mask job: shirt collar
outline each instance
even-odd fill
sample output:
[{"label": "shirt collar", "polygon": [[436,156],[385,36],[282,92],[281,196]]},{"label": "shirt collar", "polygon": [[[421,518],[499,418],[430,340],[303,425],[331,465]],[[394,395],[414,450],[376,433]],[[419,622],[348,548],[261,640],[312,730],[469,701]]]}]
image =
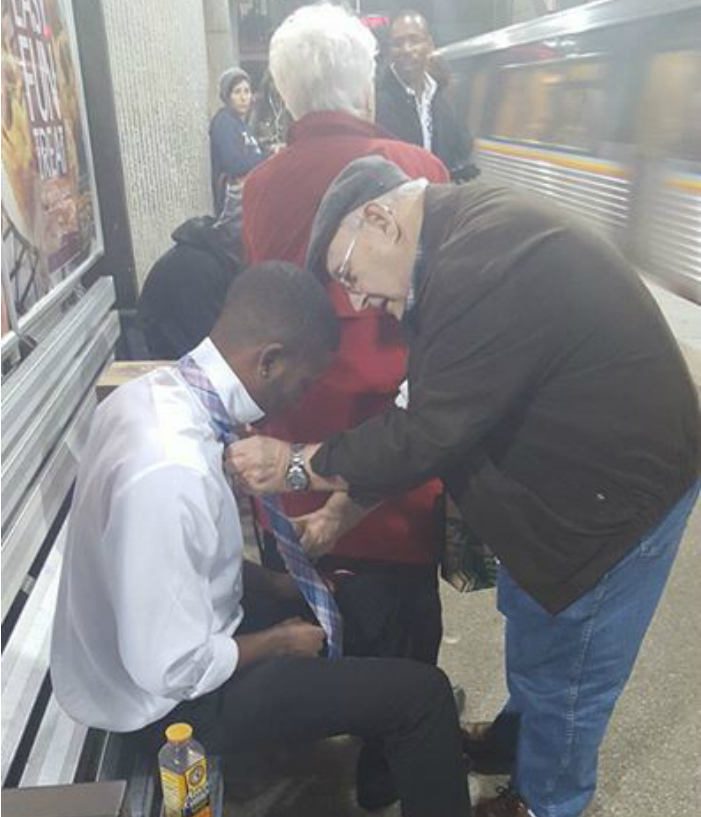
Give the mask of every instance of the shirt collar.
[{"label": "shirt collar", "polygon": [[206,337],[190,354],[199,367],[203,370],[216,390],[233,423],[238,424],[254,423],[264,417],[264,412],[252,398],[242,382],[228,364],[209,337]]},{"label": "shirt collar", "polygon": [[425,267],[425,257],[423,243],[423,238],[421,235],[417,247],[416,254],[411,276],[410,288],[407,296],[405,309],[406,313],[410,313],[416,305],[417,295],[424,277]]},{"label": "shirt collar", "polygon": [[416,98],[421,103],[430,103],[435,95],[438,86],[436,80],[427,72],[424,73],[424,91],[420,97],[416,94],[415,90],[406,84],[398,74],[393,64],[391,64],[390,69],[396,79],[408,94]]}]

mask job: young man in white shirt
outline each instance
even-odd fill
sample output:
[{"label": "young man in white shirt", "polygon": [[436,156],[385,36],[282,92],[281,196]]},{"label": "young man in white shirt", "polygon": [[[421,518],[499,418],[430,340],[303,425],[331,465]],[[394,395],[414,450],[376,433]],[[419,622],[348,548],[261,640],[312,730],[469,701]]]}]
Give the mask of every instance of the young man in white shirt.
[{"label": "young man in white shirt", "polygon": [[98,407],[83,454],[73,501],[52,643],[52,679],[58,701],[73,718],[89,726],[130,733],[146,747],[156,750],[169,723],[187,720],[209,752],[227,752],[266,742],[310,740],[344,733],[385,739],[404,814],[418,817],[463,817],[471,812],[457,718],[448,679],[434,667],[397,659],[321,658],[325,632],[317,624],[289,615],[305,607],[291,580],[243,563],[241,529],[236,501],[223,470],[224,438],[212,401],[224,411],[227,426],[244,426],[295,402],[329,362],[340,341],[337,320],[321,285],[310,274],[285,263],[273,262],[248,269],[234,280],[222,313],[210,336],[177,365],[164,367],[119,389]]}]

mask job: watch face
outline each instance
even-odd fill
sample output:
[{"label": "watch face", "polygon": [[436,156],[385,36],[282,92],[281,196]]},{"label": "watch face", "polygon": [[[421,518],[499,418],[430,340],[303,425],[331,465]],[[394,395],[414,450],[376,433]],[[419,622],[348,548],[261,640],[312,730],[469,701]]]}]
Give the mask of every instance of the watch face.
[{"label": "watch face", "polygon": [[286,481],[289,488],[293,491],[302,491],[307,488],[309,481],[308,475],[302,465],[294,465],[290,467],[286,476]]}]

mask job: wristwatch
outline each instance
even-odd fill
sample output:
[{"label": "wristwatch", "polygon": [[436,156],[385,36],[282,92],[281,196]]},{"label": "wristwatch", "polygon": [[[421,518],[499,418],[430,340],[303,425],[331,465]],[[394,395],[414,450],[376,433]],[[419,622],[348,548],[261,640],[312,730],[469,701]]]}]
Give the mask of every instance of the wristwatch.
[{"label": "wristwatch", "polygon": [[305,491],[309,488],[310,482],[310,476],[305,466],[303,454],[304,444],[292,444],[290,460],[285,477],[285,485],[288,491],[297,492]]}]

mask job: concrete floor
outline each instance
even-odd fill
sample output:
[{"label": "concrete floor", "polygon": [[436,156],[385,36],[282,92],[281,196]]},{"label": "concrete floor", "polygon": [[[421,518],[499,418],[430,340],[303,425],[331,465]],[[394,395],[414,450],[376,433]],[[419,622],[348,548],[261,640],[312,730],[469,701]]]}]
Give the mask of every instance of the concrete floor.
[{"label": "concrete floor", "polygon": [[[696,509],[662,601],[642,649],[635,671],[617,706],[601,752],[598,793],[586,817],[698,817],[701,813],[701,650],[698,643],[701,630],[701,596],[698,585],[701,574],[701,504]],[[258,756],[248,755],[231,758],[226,769],[227,792],[226,817],[359,817],[365,813],[354,805],[353,776],[357,745],[353,739],[338,739],[309,746],[281,749]],[[468,697],[465,715],[469,720],[492,719],[504,699],[502,621],[494,606],[494,590],[463,595],[443,586],[445,633],[440,662],[453,681],[464,687]],[[491,792],[500,779],[475,777],[470,780],[473,799]],[[378,813],[378,817],[398,817],[397,807]]]},{"label": "concrete floor", "polygon": [[[701,506],[697,506],[664,596],[645,641],[633,675],[618,704],[601,751],[599,785],[596,799],[586,814],[591,817],[696,817],[701,814],[701,651],[698,646],[701,629],[701,604],[697,581],[701,571]],[[468,690],[468,718],[473,721],[491,718],[499,708],[503,693],[503,683],[500,616],[495,611],[492,591],[456,599],[453,594],[446,594],[446,632],[460,638],[457,644],[445,644],[440,661],[453,679]]]},{"label": "concrete floor", "polygon": [[[639,657],[634,673],[618,704],[601,750],[598,792],[585,817],[699,817],[701,813],[701,646],[701,502],[694,512],[670,580]],[[303,747],[283,748],[266,754],[231,757],[225,771],[227,795],[225,817],[359,817],[366,814],[355,805],[353,781],[357,742],[347,737]],[[439,663],[455,683],[467,690],[466,720],[489,720],[498,712],[505,696],[501,618],[495,608],[494,590],[462,595],[443,585],[445,635]],[[701,392],[701,308],[651,286],[683,347],[696,382]],[[504,779],[476,777],[469,779],[474,803]],[[380,817],[399,817],[398,807],[375,813]]]}]

